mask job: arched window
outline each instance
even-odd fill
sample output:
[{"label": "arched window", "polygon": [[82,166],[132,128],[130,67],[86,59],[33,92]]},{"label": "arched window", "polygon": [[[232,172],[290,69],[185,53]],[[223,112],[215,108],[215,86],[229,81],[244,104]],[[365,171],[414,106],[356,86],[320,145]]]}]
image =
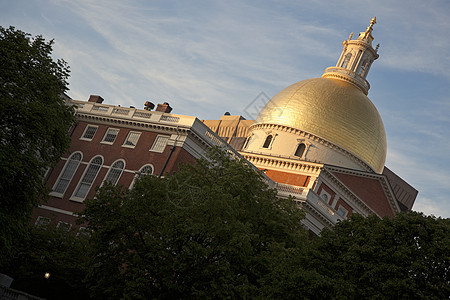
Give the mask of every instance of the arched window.
[{"label": "arched window", "polygon": [[244,142],[243,149],[246,149],[248,146],[250,140],[252,136],[253,135],[251,135],[247,137]]},{"label": "arched window", "polygon": [[347,53],[345,56],[343,61],[341,65],[341,68],[347,68],[347,67],[352,56],[352,54],[351,53]]},{"label": "arched window", "polygon": [[266,138],[266,139],[263,145],[263,148],[269,148],[270,145],[272,141],[273,137],[273,135],[268,135]]},{"label": "arched window", "polygon": [[303,157],[306,147],[307,146],[303,143],[300,143],[298,146],[294,155],[298,157]]},{"label": "arched window", "polygon": [[135,177],[131,185],[130,184],[130,189],[133,187],[136,181],[145,175],[152,175],[154,171],[154,169],[152,165],[148,164],[146,165],[145,165],[137,172],[136,173]]},{"label": "arched window", "polygon": [[100,169],[103,163],[103,158],[100,156],[96,156],[96,157],[92,159],[85,172],[74,194],[74,197],[84,199],[87,195]]},{"label": "arched window", "polygon": [[53,192],[59,194],[63,195],[65,192],[78,167],[82,158],[82,156],[81,152],[75,152],[77,153],[73,153],[67,161],[62,172],[61,173],[59,178],[55,184],[53,188]]},{"label": "arched window", "polygon": [[141,168],[141,169],[138,173],[138,178],[140,178],[145,175],[152,175],[153,173],[153,167],[150,165],[146,165]]},{"label": "arched window", "polygon": [[360,65],[357,72],[359,75],[364,76],[364,72],[365,73],[368,62],[368,61],[366,58]]},{"label": "arched window", "polygon": [[108,173],[105,178],[104,182],[108,182],[112,184],[112,185],[116,185],[122,173],[125,166],[125,164],[122,160],[118,160],[112,165]]}]

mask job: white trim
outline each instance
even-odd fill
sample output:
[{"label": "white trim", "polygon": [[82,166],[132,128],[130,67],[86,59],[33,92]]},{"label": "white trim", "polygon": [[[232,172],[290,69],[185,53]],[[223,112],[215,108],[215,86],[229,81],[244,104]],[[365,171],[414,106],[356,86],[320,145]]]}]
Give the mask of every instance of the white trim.
[{"label": "white trim", "polygon": [[[111,145],[115,142],[120,131],[120,128],[108,127],[108,128],[104,135],[102,139],[101,144],[106,144]],[[110,131],[112,131],[113,130],[117,130],[117,133],[112,142],[105,141],[105,139]]]},{"label": "white trim", "polygon": [[[266,137],[265,137],[263,142],[260,148],[263,149],[271,150],[275,139],[278,135],[279,134],[271,130],[266,132]],[[272,136],[271,140],[268,146],[266,147],[264,147],[265,143],[266,143],[267,139],[270,136]]]},{"label": "white trim", "polygon": [[152,168],[152,172],[145,175],[153,175],[155,171],[155,169],[153,165],[149,163],[148,164],[144,164],[139,170],[135,172],[135,175],[129,187],[130,191],[132,189],[136,181],[140,174],[141,170],[147,166],[150,166]]},{"label": "white trim", "polygon": [[105,180],[107,179],[109,175],[112,170],[112,166],[118,162],[121,161],[123,162],[123,169],[121,169],[121,172],[118,177],[116,183],[115,181],[114,185],[118,185],[117,184],[121,177],[124,171],[126,165],[126,161],[124,159],[120,158],[115,161],[109,166],[103,166],[108,169],[108,170],[100,186],[100,187],[104,185]]},{"label": "white trim", "polygon": [[[51,223],[51,218],[47,217],[39,216],[38,217],[36,220],[34,225],[37,226],[46,226]],[[49,221],[45,223],[47,224],[38,224],[42,221],[40,220],[45,220]]]},{"label": "white trim", "polygon": [[68,211],[52,207],[44,205],[41,205],[37,207],[47,210],[56,212],[71,216],[77,216],[72,212]]},{"label": "white trim", "polygon": [[[92,157],[84,171],[76,187],[73,192],[72,196],[68,199],[76,202],[83,202],[89,193],[100,171],[104,164],[105,158],[101,155],[94,155],[96,156]],[[102,163],[97,171],[87,192],[86,193],[85,197],[81,198],[82,197],[76,197],[75,194],[77,193],[86,173],[89,169],[93,160],[97,158],[97,157],[101,157],[102,161]]]},{"label": "white trim", "polygon": [[[142,133],[143,132],[137,131],[129,131],[129,134],[128,132],[127,136],[122,145],[122,147],[129,148],[134,148],[136,147],[140,137]],[[128,141],[131,134],[138,134],[138,136],[136,140],[135,145],[127,145],[126,142]]]},{"label": "white trim", "polygon": [[[65,163],[60,173],[59,174],[57,179],[54,184],[52,188],[52,192],[49,195],[61,198],[62,198],[64,194],[67,190],[73,178],[79,167],[82,162],[84,156],[82,151],[75,151],[67,158]],[[68,179],[68,181],[67,185],[64,190],[63,193],[56,192],[55,190],[57,186],[60,182],[61,177],[66,170],[67,167],[70,162],[72,157],[79,152],[81,156],[81,157],[74,171],[71,175],[70,179]]]},{"label": "white trim", "polygon": [[[346,218],[348,214],[348,210],[342,205],[340,203],[337,209],[336,208],[336,213],[341,216],[341,217]],[[340,213],[340,209],[343,213],[343,215],[341,214]]]},{"label": "white trim", "polygon": [[[331,195],[326,191],[322,188],[322,189],[319,196],[321,200],[327,203],[328,205],[331,199]],[[323,196],[327,197],[326,198],[326,200],[325,200]]]},{"label": "white trim", "polygon": [[62,229],[66,230],[67,232],[70,231],[70,230],[72,226],[72,224],[67,222],[59,221],[57,224],[56,228],[59,228],[62,226],[60,225],[68,225],[68,228],[61,228]]},{"label": "white trim", "polygon": [[[80,140],[88,141],[92,141],[94,137],[97,132],[99,126],[97,125],[87,124],[84,131],[83,132],[83,133],[80,138]],[[95,127],[96,129],[92,137],[92,138],[88,139],[90,138],[85,138],[84,136],[86,133],[89,127]]]},{"label": "white trim", "polygon": [[[149,150],[150,151],[154,152],[163,153],[166,148],[166,147],[171,136],[166,135],[162,135],[158,134]],[[159,139],[163,139],[164,137],[166,140],[165,142],[163,141],[165,144],[166,145],[162,146],[162,149],[153,149],[156,147],[159,140]]]}]

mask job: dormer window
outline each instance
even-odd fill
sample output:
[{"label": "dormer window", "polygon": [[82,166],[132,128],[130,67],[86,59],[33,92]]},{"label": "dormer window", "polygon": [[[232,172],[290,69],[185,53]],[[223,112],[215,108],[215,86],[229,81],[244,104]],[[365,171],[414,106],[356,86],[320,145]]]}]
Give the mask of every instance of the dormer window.
[{"label": "dormer window", "polygon": [[273,135],[269,135],[267,136],[262,148],[269,148],[273,139]]}]

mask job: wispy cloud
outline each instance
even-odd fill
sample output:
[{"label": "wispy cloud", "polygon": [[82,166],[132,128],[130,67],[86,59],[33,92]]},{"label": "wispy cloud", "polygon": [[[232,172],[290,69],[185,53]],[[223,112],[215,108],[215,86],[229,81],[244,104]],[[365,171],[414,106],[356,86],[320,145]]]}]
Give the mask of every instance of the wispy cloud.
[{"label": "wispy cloud", "polygon": [[[320,76],[325,68],[335,64],[342,49],[342,43],[351,31],[364,31],[372,16],[377,16],[378,22],[374,29],[375,44],[380,43],[380,59],[375,62],[368,80],[379,74],[377,85],[372,84],[370,94],[385,97],[375,103],[380,110],[388,135],[388,167],[420,190],[416,208],[433,214],[435,205],[449,217],[449,208],[444,199],[449,193],[449,174],[446,170],[450,164],[450,116],[449,82],[450,56],[449,22],[450,2],[443,0],[428,2],[413,0],[392,1],[388,0],[372,1],[349,0],[335,1],[195,1],[184,2],[180,1],[58,0],[18,0],[0,2],[0,22],[2,26],[15,25],[25,31],[55,39],[55,56],[64,58],[71,65],[70,95],[77,99],[87,99],[90,94],[101,94],[108,103],[139,106],[147,100],[170,102],[176,113],[198,116],[203,119],[219,118],[224,111],[243,115],[243,109],[262,91],[271,97],[290,84],[304,79]],[[437,77],[442,86],[434,84]],[[402,80],[408,78],[407,86]]]}]

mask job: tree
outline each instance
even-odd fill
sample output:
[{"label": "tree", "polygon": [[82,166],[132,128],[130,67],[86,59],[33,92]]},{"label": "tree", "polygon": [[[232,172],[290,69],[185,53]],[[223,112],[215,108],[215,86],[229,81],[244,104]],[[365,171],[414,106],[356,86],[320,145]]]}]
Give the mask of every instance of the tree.
[{"label": "tree", "polygon": [[0,165],[0,223],[2,227],[0,234],[0,248],[4,253],[12,250],[13,241],[22,233],[29,219],[32,208],[37,205],[47,192],[43,184],[44,175],[47,169],[57,162],[68,146],[70,142],[68,131],[74,120],[73,109],[65,104],[62,95],[67,89],[67,80],[69,73],[69,69],[66,63],[62,60],[53,61],[51,56],[53,41],[46,42],[40,35],[33,37],[13,27],[7,29],[0,26]]},{"label": "tree", "polygon": [[[38,227],[31,225],[29,227],[29,234],[22,239],[20,243],[15,249],[14,255],[5,260],[0,267],[1,272],[5,273],[14,278],[11,287],[12,288],[40,297],[47,299],[89,299],[89,294],[83,280],[86,275],[86,264],[87,258],[85,254],[87,250],[89,236],[83,235],[75,235],[74,232],[69,232],[51,225]],[[47,271],[51,275],[47,278],[44,276]]]},{"label": "tree", "polygon": [[366,218],[355,214],[349,220],[338,223],[332,230],[324,230],[320,238],[313,240],[313,249],[303,261],[308,263],[307,268],[316,270],[323,278],[323,282],[312,281],[312,286],[318,287],[314,293],[318,298],[325,297],[358,299],[364,298],[416,299],[423,298],[448,299],[450,295],[450,219],[444,219],[427,216],[417,212],[400,213],[394,218],[386,218],[381,219],[374,214]]},{"label": "tree", "polygon": [[81,220],[88,223],[92,231],[91,244],[92,250],[89,274],[86,282],[90,285],[95,297],[118,298],[247,298],[259,295],[264,278],[271,272],[272,260],[292,248],[299,248],[307,240],[305,231],[300,223],[303,215],[292,199],[277,199],[275,190],[269,189],[261,176],[243,162],[231,158],[224,153],[214,149],[208,160],[201,159],[194,165],[184,165],[181,170],[165,178],[146,176],[136,183],[132,190],[110,186],[101,187],[94,199],[88,200]]}]

